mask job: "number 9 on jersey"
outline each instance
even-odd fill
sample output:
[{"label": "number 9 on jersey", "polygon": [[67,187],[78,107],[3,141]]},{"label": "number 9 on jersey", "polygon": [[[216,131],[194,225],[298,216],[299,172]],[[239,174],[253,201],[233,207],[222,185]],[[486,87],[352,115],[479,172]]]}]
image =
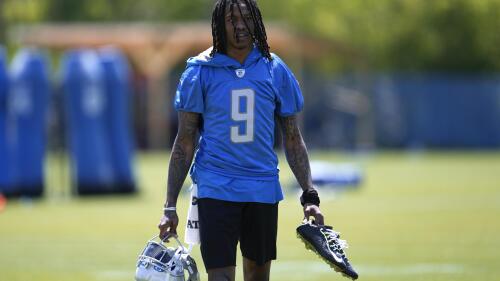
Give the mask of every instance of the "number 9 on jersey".
[{"label": "number 9 on jersey", "polygon": [[[251,89],[241,89],[237,90],[233,90],[231,93],[231,116],[232,120],[237,121],[245,121],[245,128],[244,132],[240,133],[240,125],[235,126],[231,126],[230,137],[232,142],[237,143],[243,143],[250,142],[254,140],[254,125],[255,97],[255,92]],[[242,113],[242,98],[244,101],[246,111]]]}]

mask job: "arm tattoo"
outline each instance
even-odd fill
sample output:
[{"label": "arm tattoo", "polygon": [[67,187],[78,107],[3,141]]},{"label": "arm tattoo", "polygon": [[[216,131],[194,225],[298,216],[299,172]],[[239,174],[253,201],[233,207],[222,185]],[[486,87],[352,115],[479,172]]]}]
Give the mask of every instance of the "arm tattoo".
[{"label": "arm tattoo", "polygon": [[172,150],[169,165],[167,187],[167,206],[175,206],[178,196],[188,172],[193,158],[196,144],[196,138],[200,123],[200,116],[198,113],[184,112],[179,112],[179,129]]},{"label": "arm tattoo", "polygon": [[298,182],[302,189],[305,190],[313,187],[309,159],[306,146],[299,130],[296,116],[289,116],[287,117],[278,117],[279,122],[283,133],[283,140],[285,153],[288,163]]}]

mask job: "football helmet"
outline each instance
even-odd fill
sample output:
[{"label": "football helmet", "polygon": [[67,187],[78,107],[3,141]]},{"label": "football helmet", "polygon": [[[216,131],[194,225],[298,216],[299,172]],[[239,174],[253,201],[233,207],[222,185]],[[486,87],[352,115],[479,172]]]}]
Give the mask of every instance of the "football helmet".
[{"label": "football helmet", "polygon": [[167,247],[161,239],[157,235],[147,242],[146,246],[139,256],[136,267],[135,280],[138,281],[186,281],[184,271],[185,269],[188,273],[188,281],[199,281],[199,273],[197,269],[196,263],[193,258],[189,255],[189,250],[185,248],[179,240],[175,237],[171,237],[168,239],[174,239],[178,244],[177,248]]}]

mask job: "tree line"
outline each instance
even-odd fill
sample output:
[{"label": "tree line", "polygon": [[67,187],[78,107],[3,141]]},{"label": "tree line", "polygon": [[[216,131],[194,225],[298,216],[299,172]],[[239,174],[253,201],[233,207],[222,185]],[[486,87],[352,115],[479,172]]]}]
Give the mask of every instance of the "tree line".
[{"label": "tree line", "polygon": [[[299,32],[341,45],[363,61],[363,67],[379,71],[425,71],[448,72],[499,72],[500,65],[500,0],[276,0],[270,1],[260,0],[259,4],[266,21],[279,21],[291,26]],[[163,22],[209,20],[214,0],[71,0],[0,0],[0,40],[5,41],[5,30],[11,25],[23,23],[52,22],[126,22],[130,21]],[[345,71],[354,70],[360,66],[353,63],[352,57],[337,52],[333,52],[316,63],[331,71]]]}]

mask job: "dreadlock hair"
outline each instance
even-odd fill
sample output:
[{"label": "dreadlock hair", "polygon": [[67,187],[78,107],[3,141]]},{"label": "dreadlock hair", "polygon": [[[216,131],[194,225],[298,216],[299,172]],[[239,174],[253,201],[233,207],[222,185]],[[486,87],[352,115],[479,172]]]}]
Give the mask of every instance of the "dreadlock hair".
[{"label": "dreadlock hair", "polygon": [[[213,57],[216,52],[227,54],[227,42],[225,26],[225,12],[227,4],[231,5],[236,5],[241,13],[241,8],[238,4],[238,0],[217,0],[214,6],[212,14],[212,20],[211,24],[212,28],[213,46],[210,56]],[[251,15],[254,27],[254,34],[251,34],[255,44],[256,44],[263,56],[271,60],[270,49],[267,41],[267,37],[265,28],[260,11],[255,0],[241,0],[248,8]],[[251,32],[245,19],[243,19],[248,31]],[[230,9],[232,14],[234,9]]]}]

